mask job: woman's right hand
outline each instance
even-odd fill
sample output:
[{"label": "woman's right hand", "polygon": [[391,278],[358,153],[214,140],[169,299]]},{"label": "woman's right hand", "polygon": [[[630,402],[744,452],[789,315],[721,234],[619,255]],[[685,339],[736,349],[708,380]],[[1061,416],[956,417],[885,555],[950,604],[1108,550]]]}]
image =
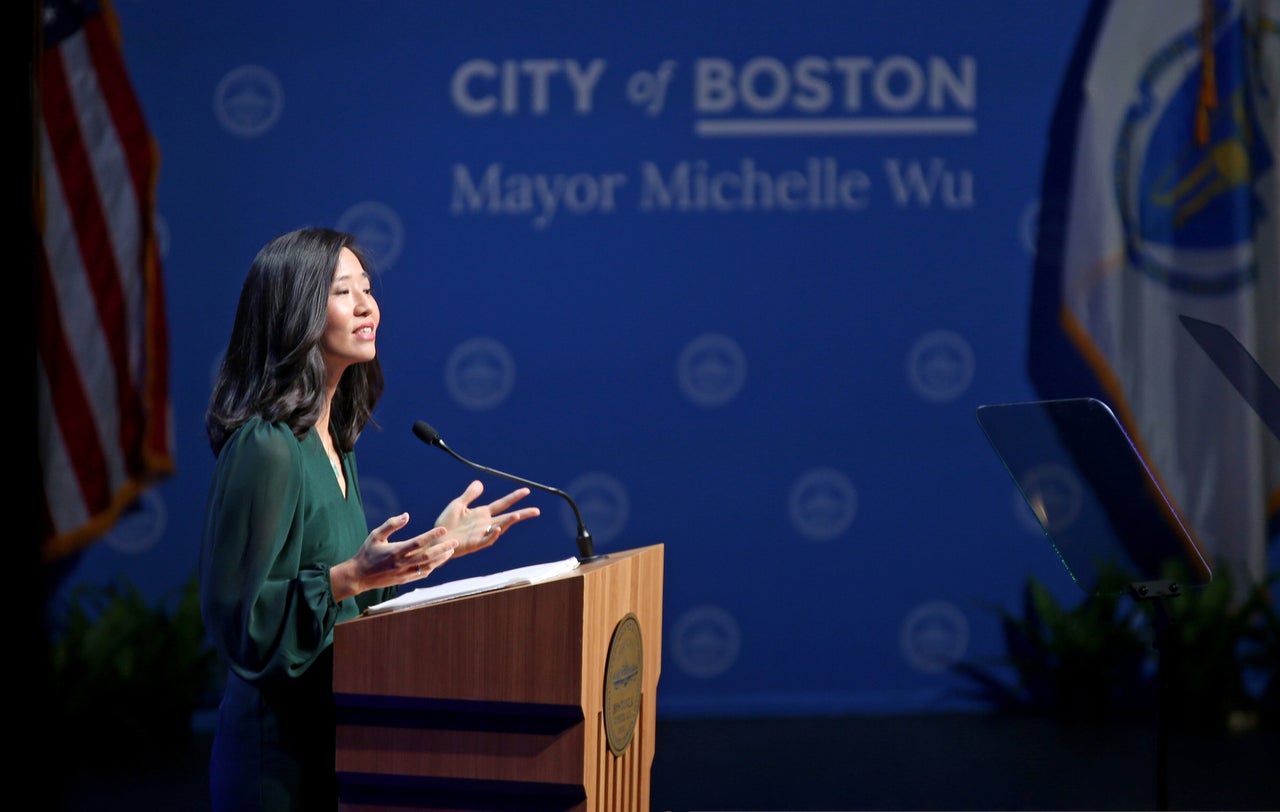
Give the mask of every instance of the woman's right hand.
[{"label": "woman's right hand", "polygon": [[392,541],[389,536],[405,527],[409,520],[409,513],[404,513],[389,518],[371,532],[353,557],[330,568],[330,578],[335,599],[340,601],[371,589],[397,586],[426,577],[453,555],[458,543],[456,539],[448,537],[448,527],[437,527],[404,541]]}]

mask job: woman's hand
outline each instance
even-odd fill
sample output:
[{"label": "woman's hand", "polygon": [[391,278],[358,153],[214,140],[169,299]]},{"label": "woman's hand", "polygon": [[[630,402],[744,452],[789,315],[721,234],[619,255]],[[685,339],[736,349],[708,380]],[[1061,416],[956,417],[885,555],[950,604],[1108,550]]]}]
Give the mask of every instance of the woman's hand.
[{"label": "woman's hand", "polygon": [[527,487],[519,488],[485,505],[469,507],[483,492],[483,484],[477,480],[470,483],[466,490],[447,505],[436,521],[436,529],[445,528],[447,536],[457,540],[458,544],[453,554],[459,556],[480,550],[491,545],[506,531],[518,522],[541,515],[538,507],[530,507],[517,510],[508,510],[517,502],[529,495],[530,491]]},{"label": "woman's hand", "polygon": [[440,526],[404,541],[395,542],[390,540],[390,536],[407,525],[410,514],[404,513],[388,519],[371,532],[353,557],[330,568],[330,579],[335,599],[340,601],[371,589],[396,586],[424,578],[454,555],[459,544],[446,527]]}]

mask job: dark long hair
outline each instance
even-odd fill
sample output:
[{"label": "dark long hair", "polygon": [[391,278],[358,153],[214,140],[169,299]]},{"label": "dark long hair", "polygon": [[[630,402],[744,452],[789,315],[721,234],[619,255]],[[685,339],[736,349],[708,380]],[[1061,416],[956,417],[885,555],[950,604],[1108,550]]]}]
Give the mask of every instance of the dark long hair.
[{"label": "dark long hair", "polygon": [[[342,247],[351,250],[366,270],[370,267],[351,235],[325,228],[304,228],[280,236],[265,244],[253,261],[242,288],[231,334],[206,413],[206,428],[213,454],[217,455],[229,436],[251,417],[287,424],[297,438],[303,438],[323,412],[325,372],[321,343],[326,324],[329,291]],[[330,408],[335,445],[349,452],[363,428],[372,421],[372,410],[383,392],[384,380],[379,358],[351,365],[342,376]]]}]

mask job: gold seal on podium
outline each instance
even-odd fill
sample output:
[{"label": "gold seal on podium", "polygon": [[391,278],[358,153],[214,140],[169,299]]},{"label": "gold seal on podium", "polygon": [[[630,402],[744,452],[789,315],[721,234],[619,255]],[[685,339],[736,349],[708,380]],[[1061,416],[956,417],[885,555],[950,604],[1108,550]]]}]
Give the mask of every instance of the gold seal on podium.
[{"label": "gold seal on podium", "polygon": [[615,756],[621,756],[632,740],[640,710],[643,669],[643,646],[639,621],[634,613],[627,613],[615,627],[610,644],[605,667],[603,713],[608,746]]}]

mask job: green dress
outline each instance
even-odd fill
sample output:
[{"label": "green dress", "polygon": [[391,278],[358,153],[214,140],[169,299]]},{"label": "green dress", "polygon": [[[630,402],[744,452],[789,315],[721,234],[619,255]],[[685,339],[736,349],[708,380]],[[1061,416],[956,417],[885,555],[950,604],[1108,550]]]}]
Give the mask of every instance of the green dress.
[{"label": "green dress", "polygon": [[219,452],[208,497],[201,552],[201,603],[205,626],[228,669],[210,764],[211,795],[215,811],[336,809],[337,783],[334,767],[335,714],[332,693],[332,643],[335,624],[357,616],[365,607],[394,596],[396,589],[374,590],[340,602],[334,600],[328,568],[351,557],[367,537],[368,529],[359,493],[354,455],[342,455],[348,493],[344,497],[319,436],[312,430],[299,441],[286,426],[253,418],[236,430]]}]

